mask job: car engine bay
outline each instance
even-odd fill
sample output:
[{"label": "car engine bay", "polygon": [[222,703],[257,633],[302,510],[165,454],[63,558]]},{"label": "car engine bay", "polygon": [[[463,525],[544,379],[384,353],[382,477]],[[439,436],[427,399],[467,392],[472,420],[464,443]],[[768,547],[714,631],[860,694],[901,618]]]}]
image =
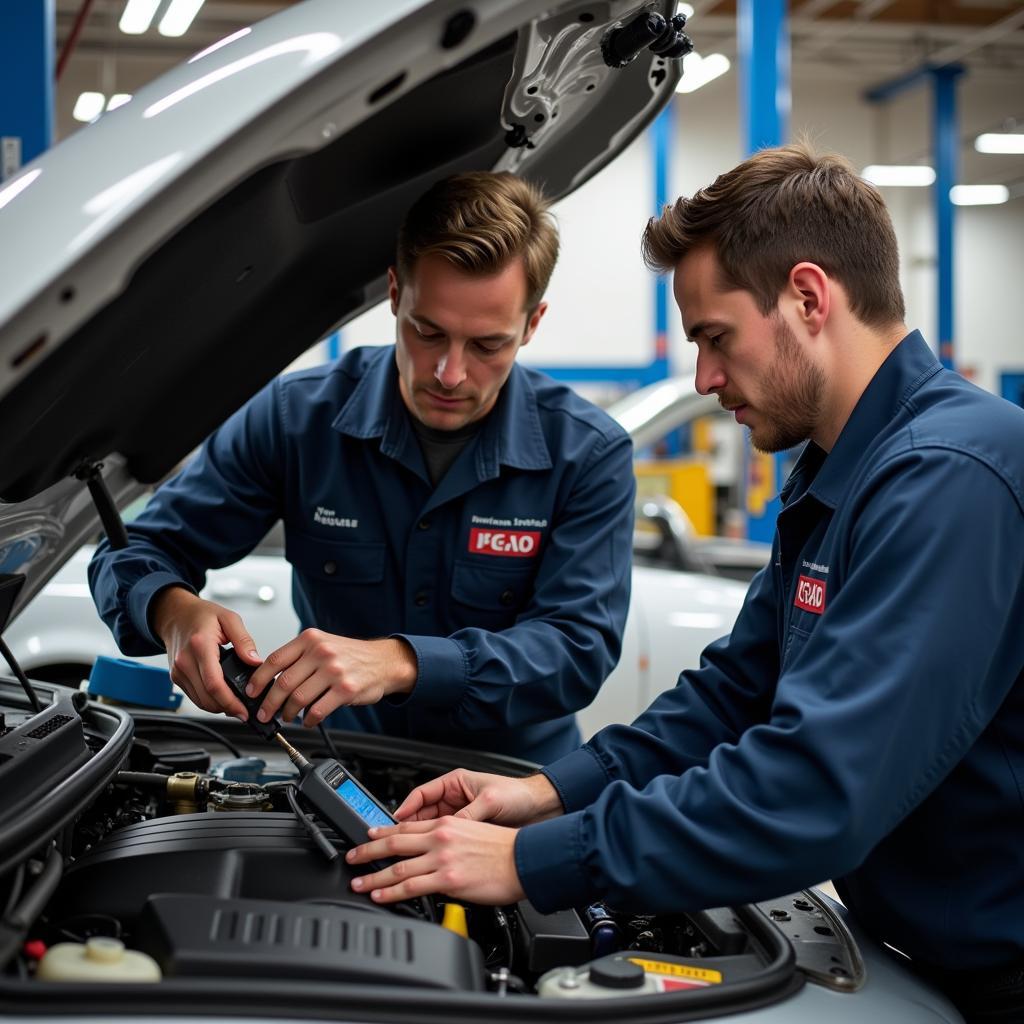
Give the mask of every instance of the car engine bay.
[{"label": "car engine bay", "polygon": [[[592,1020],[629,1004],[631,1017],[688,1007],[713,1012],[774,1002],[798,991],[808,977],[840,991],[856,988],[862,967],[853,939],[818,895],[806,892],[762,905],[658,915],[622,910],[599,904],[543,915],[525,901],[508,907],[454,906],[442,897],[382,908],[349,887],[353,871],[337,853],[347,846],[309,807],[296,815],[294,768],[275,745],[263,744],[239,722],[114,706],[52,684],[33,684],[43,708],[35,713],[15,682],[0,680],[0,771],[5,797],[0,812],[0,898],[6,907],[0,938],[0,989],[8,1006],[49,1000],[55,1013],[69,1006],[128,1013],[172,1005],[184,1010],[196,998],[246,1006],[253,1014],[315,1015],[317,1005],[417,1005],[425,1016],[451,1014],[451,999],[477,1007],[480,1019],[500,1017],[512,1003],[544,1018],[563,1019],[571,1003],[586,999]],[[393,809],[415,785],[457,766],[525,775],[533,766],[513,759],[374,736],[335,732],[327,739],[344,766],[384,808]],[[284,733],[314,763],[332,755],[316,731],[289,725]],[[54,966],[58,949],[71,958],[71,967]],[[137,959],[144,965],[144,978],[133,975]]]}]

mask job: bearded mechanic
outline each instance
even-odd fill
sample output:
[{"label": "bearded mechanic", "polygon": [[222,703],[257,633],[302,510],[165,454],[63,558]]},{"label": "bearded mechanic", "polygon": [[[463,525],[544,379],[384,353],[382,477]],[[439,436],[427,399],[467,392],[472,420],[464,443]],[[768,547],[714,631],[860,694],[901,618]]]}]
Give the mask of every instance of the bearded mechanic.
[{"label": "bearded mechanic", "polygon": [[[219,646],[230,643],[255,669],[249,692],[257,694],[273,681],[260,709],[261,719],[281,710],[287,722],[304,709],[304,722],[437,741],[546,761],[569,752],[580,742],[573,712],[589,703],[618,659],[629,596],[634,485],[630,439],[605,413],[552,380],[515,362],[546,313],[543,296],[557,258],[558,233],[540,190],[510,174],[471,173],[440,181],[412,206],[401,229],[387,287],[397,323],[396,345],[352,350],[335,363],[277,378],[216,431],[181,473],[158,490],[141,516],[128,526],[129,546],[117,551],[101,543],[88,570],[97,606],[126,655],[168,652],[172,678],[200,707],[245,717],[245,710],[222,680]],[[260,661],[255,641],[236,612],[198,596],[207,569],[228,565],[252,550],[278,518],[283,520],[301,634]]]},{"label": "bearded mechanic", "polygon": [[707,647],[698,670],[687,671],[630,726],[613,725],[530,779],[510,779],[459,770],[416,789],[397,811],[401,825],[371,831],[372,841],[348,853],[353,865],[395,856],[407,859],[352,882],[381,903],[434,891],[483,903],[507,903],[526,896],[543,912],[602,900],[640,911],[681,911],[765,900],[832,878],[844,902],[872,935],[906,953],[974,1021],[1024,1021],[1024,411],[944,370],[920,334],[905,327],[895,234],[881,197],[844,159],[796,145],[760,152],[647,225],[644,244],[649,265],[674,271],[674,292],[687,336],[697,347],[696,388],[719,398],[762,451],[777,452],[807,441],[783,490],[771,563],[753,582],[731,635]]}]

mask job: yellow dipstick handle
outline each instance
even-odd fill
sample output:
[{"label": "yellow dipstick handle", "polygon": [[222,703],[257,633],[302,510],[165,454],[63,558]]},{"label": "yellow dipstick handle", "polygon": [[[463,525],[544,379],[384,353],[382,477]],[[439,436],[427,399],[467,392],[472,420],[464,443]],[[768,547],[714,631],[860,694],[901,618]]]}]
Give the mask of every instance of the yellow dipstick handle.
[{"label": "yellow dipstick handle", "polygon": [[443,927],[463,937],[468,939],[468,928],[465,908],[457,903],[449,902],[445,904],[442,923]]}]

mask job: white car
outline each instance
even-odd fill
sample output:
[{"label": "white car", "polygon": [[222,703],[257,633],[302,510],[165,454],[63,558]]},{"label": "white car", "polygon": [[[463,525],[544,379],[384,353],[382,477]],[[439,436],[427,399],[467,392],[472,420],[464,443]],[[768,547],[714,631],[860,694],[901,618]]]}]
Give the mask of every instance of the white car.
[{"label": "white car", "polygon": [[[620,661],[592,704],[577,714],[585,737],[611,722],[630,722],[662,690],[674,684],[681,669],[696,666],[704,646],[729,631],[745,596],[746,585],[727,578],[638,564],[633,568],[632,595]],[[76,686],[89,675],[96,656],[121,657],[110,631],[97,615],[86,580],[86,569],[94,547],[86,545],[72,556],[7,630],[6,641],[25,671],[34,678]],[[273,534],[257,550],[231,567],[211,571],[202,595],[240,613],[264,654],[297,636],[298,621],[291,604],[291,568]],[[166,667],[165,656],[137,659],[149,664]]]},{"label": "white car", "polygon": [[[744,598],[747,580],[768,561],[771,545],[697,536],[684,511],[671,499],[664,497],[638,502],[631,599],[620,661],[592,703],[577,715],[585,739],[608,723],[632,721],[662,689],[672,686],[681,670],[697,666],[704,647],[730,630]],[[24,669],[35,678],[75,686],[88,677],[96,656],[120,657],[109,628],[98,618],[86,580],[86,569],[94,547],[86,544],[64,565],[6,632],[6,641]],[[283,535],[279,524],[251,554],[230,567],[211,571],[202,595],[240,613],[264,653],[282,645],[298,634],[298,621],[291,604],[291,568],[285,561]],[[673,380],[652,385],[626,397],[609,410],[629,431],[639,447],[718,407],[698,397],[687,382]],[[165,668],[163,655],[137,660]]]},{"label": "white car", "polygon": [[[162,477],[224,418],[317,339],[381,298],[398,220],[430,180],[461,169],[509,169],[543,182],[556,199],[583,183],[628,144],[673,94],[684,44],[672,2],[627,0],[307,0],[210,47],[36,160],[0,189],[0,629],[27,618],[48,582],[82,585],[59,571],[100,529],[118,535],[118,512]],[[33,683],[12,664],[13,677],[0,679],[0,994],[5,1020],[73,1024],[116,1018],[184,1023],[341,1020],[357,1024],[611,1021],[638,1024],[713,1019],[727,1024],[959,1022],[948,1002],[917,981],[835,904],[814,892],[779,894],[761,905],[665,914],[599,904],[542,916],[526,900],[506,908],[439,909],[441,901],[412,901],[391,911],[352,891],[342,848],[419,782],[457,765],[516,774],[532,768],[513,759],[378,736],[285,729],[283,735],[316,765],[317,791],[280,750],[237,721],[126,709],[53,684]],[[210,580],[240,606],[245,587],[271,586],[284,603],[288,585],[229,572]],[[645,620],[671,607],[664,592],[643,606],[647,583],[637,580],[637,660]],[[647,670],[654,690],[681,667],[679,653]],[[736,607],[709,601],[692,606],[727,621]],[[58,632],[75,626],[60,606],[48,614]],[[682,573],[663,573],[670,588],[688,585]]]}]

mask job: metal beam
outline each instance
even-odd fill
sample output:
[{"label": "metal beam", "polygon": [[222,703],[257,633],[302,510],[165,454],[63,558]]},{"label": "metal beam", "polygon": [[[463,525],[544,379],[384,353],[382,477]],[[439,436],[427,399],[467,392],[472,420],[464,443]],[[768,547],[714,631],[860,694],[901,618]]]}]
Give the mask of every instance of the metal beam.
[{"label": "metal beam", "polygon": [[965,68],[955,64],[936,66],[929,63],[873,87],[864,93],[866,101],[877,103],[884,102],[926,81],[932,85],[932,155],[936,176],[933,188],[933,206],[936,229],[936,290],[939,357],[943,365],[952,368],[955,363],[954,334],[955,326],[954,238],[955,208],[950,197],[950,190],[958,181],[958,160],[960,145],[956,86]]},{"label": "metal beam", "polygon": [[969,35],[961,41],[953,44],[930,56],[928,64],[938,67],[953,63],[982,47],[998,40],[1024,25],[1024,7],[995,23]]},{"label": "metal beam", "polygon": [[870,21],[874,16],[886,7],[891,5],[895,0],[861,0],[851,19],[831,21],[827,23],[831,31],[818,33],[814,39],[804,42],[801,48],[813,55],[817,51],[835,44],[850,35],[855,33],[859,25]]},{"label": "metal beam", "polygon": [[54,0],[6,0],[0,7],[0,180],[10,177],[23,165],[50,147],[53,137],[55,25]]},{"label": "metal beam", "polygon": [[789,41],[784,0],[741,0],[737,13],[737,41],[740,60],[740,86],[741,114],[745,129],[745,148],[749,154],[762,147],[778,145],[788,134],[788,122],[791,106]]},{"label": "metal beam", "polygon": [[955,296],[954,273],[954,244],[955,210],[949,192],[958,179],[959,134],[957,105],[956,80],[963,71],[959,66],[952,65],[933,70],[931,74],[933,94],[933,144],[936,176],[933,193],[936,228],[937,266],[937,319],[940,362],[949,369],[954,367]]},{"label": "metal beam", "polygon": [[[790,109],[790,55],[785,0],[740,0],[737,12],[737,37],[739,58],[741,108],[744,125],[746,151],[751,153],[762,147],[779,145],[787,138]],[[781,488],[784,470],[783,454],[769,456],[753,451],[748,439],[746,445],[744,496],[748,537],[771,543],[781,503],[777,496]]]}]

